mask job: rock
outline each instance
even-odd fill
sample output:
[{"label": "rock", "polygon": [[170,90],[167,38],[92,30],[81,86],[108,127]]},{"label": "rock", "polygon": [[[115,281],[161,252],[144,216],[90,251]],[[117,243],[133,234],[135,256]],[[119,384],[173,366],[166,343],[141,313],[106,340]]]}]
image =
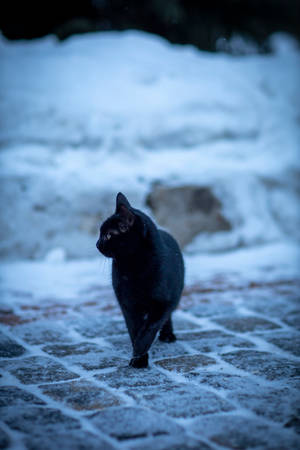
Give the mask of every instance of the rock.
[{"label": "rock", "polygon": [[176,187],[168,187],[157,185],[147,197],[146,202],[147,206],[151,209],[153,214],[159,225],[168,230],[177,240],[182,248],[192,241],[195,236],[204,231],[213,232],[230,230],[231,226],[227,219],[222,215],[222,206],[210,187],[205,187],[193,185],[189,185]]}]

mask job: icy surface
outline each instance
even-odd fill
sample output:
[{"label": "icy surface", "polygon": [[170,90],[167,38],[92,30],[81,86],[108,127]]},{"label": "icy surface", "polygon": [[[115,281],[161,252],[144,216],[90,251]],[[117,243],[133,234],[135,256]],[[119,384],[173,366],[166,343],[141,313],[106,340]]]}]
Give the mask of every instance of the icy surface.
[{"label": "icy surface", "polygon": [[[0,338],[1,362],[0,394],[1,436],[3,447],[11,449],[70,448],[77,450],[87,448],[128,449],[159,448],[163,449],[280,448],[297,448],[300,442],[298,413],[300,380],[299,337],[299,281],[296,277],[295,248],[287,244],[270,244],[264,247],[239,250],[219,255],[186,256],[187,282],[174,322],[177,342],[170,344],[155,342],[151,348],[149,369],[137,370],[128,367],[131,351],[130,340],[110,285],[109,268],[102,272],[99,260],[79,261],[28,261],[3,263],[1,271]],[[287,258],[276,258],[277,253]]]}]

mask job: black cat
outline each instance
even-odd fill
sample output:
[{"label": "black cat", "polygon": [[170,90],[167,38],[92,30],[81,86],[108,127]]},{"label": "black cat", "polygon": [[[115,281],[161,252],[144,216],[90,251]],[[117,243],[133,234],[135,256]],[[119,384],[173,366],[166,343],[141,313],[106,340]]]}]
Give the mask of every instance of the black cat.
[{"label": "black cat", "polygon": [[124,316],[133,347],[133,357],[130,362],[130,366],[137,368],[143,368],[148,366],[148,351],[158,331],[160,330],[159,340],[166,342],[172,342],[176,340],[172,327],[171,314],[178,304],[180,299],[184,283],[184,266],[182,254],[177,243],[171,235],[164,231],[157,228],[153,222],[147,215],[131,206],[126,198],[122,193],[118,193],[116,200],[116,212],[104,222],[100,229],[100,237],[96,244],[99,251],[104,255],[113,259],[112,268],[112,281],[114,290]]}]

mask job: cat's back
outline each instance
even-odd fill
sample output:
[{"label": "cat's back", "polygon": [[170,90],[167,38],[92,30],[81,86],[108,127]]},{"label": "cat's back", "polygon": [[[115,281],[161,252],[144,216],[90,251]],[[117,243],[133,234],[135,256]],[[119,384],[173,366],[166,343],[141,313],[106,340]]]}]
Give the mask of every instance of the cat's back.
[{"label": "cat's back", "polygon": [[167,259],[167,263],[170,268],[170,270],[175,271],[177,276],[183,281],[184,275],[184,265],[182,253],[179,246],[177,242],[169,233],[164,230],[158,229],[162,242],[164,249],[164,258]]}]

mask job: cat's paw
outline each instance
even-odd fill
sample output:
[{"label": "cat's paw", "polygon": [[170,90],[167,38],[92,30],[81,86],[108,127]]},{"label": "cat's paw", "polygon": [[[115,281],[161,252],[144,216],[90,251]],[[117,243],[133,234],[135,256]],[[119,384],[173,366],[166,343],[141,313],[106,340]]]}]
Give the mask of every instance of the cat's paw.
[{"label": "cat's paw", "polygon": [[140,357],[135,357],[130,360],[129,366],[135,368],[147,368],[148,366],[148,354],[146,354]]},{"label": "cat's paw", "polygon": [[177,339],[174,333],[170,333],[166,334],[162,333],[159,336],[159,340],[163,342],[170,343],[175,342]]}]

